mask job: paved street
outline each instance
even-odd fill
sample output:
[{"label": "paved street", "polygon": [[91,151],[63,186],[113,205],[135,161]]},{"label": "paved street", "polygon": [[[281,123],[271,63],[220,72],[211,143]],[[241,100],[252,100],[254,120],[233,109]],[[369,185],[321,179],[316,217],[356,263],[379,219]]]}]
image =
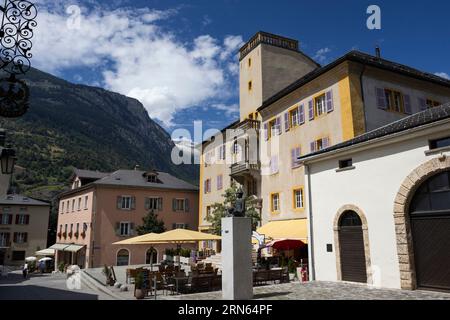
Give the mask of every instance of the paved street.
[{"label": "paved street", "polygon": [[0,278],[0,300],[79,300],[109,300],[113,298],[93,288],[89,287],[84,283],[81,284],[81,290],[68,290],[66,283],[66,276],[61,274],[55,275],[46,274],[42,275],[38,274],[32,275],[26,280],[24,280],[20,272],[15,272],[7,274],[9,276]]}]

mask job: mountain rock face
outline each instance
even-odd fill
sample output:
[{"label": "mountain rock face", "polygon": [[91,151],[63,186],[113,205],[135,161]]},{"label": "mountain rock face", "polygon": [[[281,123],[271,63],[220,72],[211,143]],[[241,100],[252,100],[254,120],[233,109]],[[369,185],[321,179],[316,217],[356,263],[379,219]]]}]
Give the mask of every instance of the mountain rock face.
[{"label": "mountain rock face", "polygon": [[138,164],[142,170],[151,168],[167,172],[194,184],[198,184],[198,165],[174,165],[171,160],[171,152],[175,145],[166,131],[151,119],[141,103],[135,99],[99,88],[82,85],[73,84],[33,68],[24,78],[30,88],[30,109],[23,117],[16,119],[0,118],[0,127],[7,130],[7,139],[16,150],[18,156],[15,184],[19,191],[43,199],[50,199],[55,194],[65,188],[72,171],[72,167],[110,172],[120,169],[131,169]]}]

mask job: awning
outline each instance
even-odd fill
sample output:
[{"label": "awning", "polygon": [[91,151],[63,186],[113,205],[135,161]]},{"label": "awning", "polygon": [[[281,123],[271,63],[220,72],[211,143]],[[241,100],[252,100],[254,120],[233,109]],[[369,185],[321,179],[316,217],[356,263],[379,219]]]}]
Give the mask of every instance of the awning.
[{"label": "awning", "polygon": [[84,248],[84,245],[70,244],[70,245],[63,249],[63,251],[76,252],[77,252],[83,248]]},{"label": "awning", "polygon": [[121,245],[138,244],[141,242],[146,242],[154,240],[158,235],[157,233],[149,233],[147,234],[146,234],[123,240],[116,242],[112,243],[115,245]]},{"label": "awning", "polygon": [[55,249],[48,248],[46,249],[40,250],[35,252],[35,255],[40,256],[54,256],[55,254]]},{"label": "awning", "polygon": [[295,239],[300,240],[306,244],[308,239],[307,223],[307,219],[300,219],[296,220],[272,221],[264,225],[257,230],[258,233],[263,234],[268,238],[274,239]]},{"label": "awning", "polygon": [[69,244],[55,243],[55,244],[49,247],[48,249],[60,250],[64,250],[65,248],[69,246]]},{"label": "awning", "polygon": [[221,240],[221,237],[216,235],[184,229],[175,229],[159,234],[150,233],[145,235],[132,238],[118,242],[112,244],[148,244],[171,243],[194,243],[199,241],[216,240]]}]

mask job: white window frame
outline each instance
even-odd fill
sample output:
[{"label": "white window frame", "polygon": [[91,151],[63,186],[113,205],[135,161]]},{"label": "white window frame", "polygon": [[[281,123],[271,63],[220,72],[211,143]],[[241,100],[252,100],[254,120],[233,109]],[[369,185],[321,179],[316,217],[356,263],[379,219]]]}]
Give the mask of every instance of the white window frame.
[{"label": "white window frame", "polygon": [[2,220],[0,222],[1,225],[8,225],[9,223],[9,215],[11,214],[7,213],[2,213]]},{"label": "white window frame", "polygon": [[78,198],[77,211],[80,211],[81,209],[81,204],[82,198],[80,197]]},{"label": "white window frame", "polygon": [[18,244],[22,244],[26,243],[25,240],[25,236],[23,236],[27,233],[25,232],[17,232],[16,242],[14,242]]},{"label": "white window frame", "polygon": [[290,111],[290,127],[292,128],[298,126],[300,121],[299,120],[299,111],[297,107],[296,108]]},{"label": "white window frame", "polygon": [[295,209],[302,209],[304,208],[303,197],[303,189],[301,188],[294,190],[295,202]]},{"label": "white window frame", "polygon": [[64,213],[65,207],[65,201],[62,201],[61,204],[61,213]]},{"label": "white window frame", "polygon": [[185,223],[175,223],[175,229],[187,229],[186,226],[187,228],[187,224]]},{"label": "white window frame", "polygon": [[271,195],[271,206],[272,212],[276,212],[280,211],[280,195],[279,193],[275,193]]},{"label": "white window frame", "polygon": [[89,198],[87,194],[84,199],[84,208],[85,210],[88,209],[88,198]]},{"label": "white window frame", "polygon": [[326,113],[326,95],[324,94],[315,98],[315,108],[316,116],[320,116]]},{"label": "white window frame", "polygon": [[[185,211],[185,209],[186,199],[184,198],[176,198],[176,211]],[[182,203],[182,208],[180,208],[180,203]]]},{"label": "white window frame", "polygon": [[7,245],[6,241],[8,237],[7,235],[11,233],[8,232],[0,232],[0,246],[5,246]]},{"label": "white window frame", "polygon": [[21,225],[25,225],[26,223],[26,214],[18,214],[18,224]]},{"label": "white window frame", "polygon": [[[158,210],[159,197],[148,197],[149,201],[149,210]],[[152,204],[154,204],[154,207],[152,207]]]},{"label": "white window frame", "polygon": [[125,196],[121,196],[121,207],[119,207],[123,210],[131,210],[131,208],[132,196],[124,195]]},{"label": "white window frame", "polygon": [[[119,229],[120,229],[119,235],[122,236],[130,236],[131,234],[131,222],[127,221],[122,221],[121,220]],[[122,232],[125,231],[126,231],[126,233]]]}]

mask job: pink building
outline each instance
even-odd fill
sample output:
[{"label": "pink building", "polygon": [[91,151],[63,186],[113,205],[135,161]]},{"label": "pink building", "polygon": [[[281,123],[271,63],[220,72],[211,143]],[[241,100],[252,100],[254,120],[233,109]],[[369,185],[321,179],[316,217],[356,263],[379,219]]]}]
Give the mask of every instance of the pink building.
[{"label": "pink building", "polygon": [[[76,264],[83,268],[111,265],[145,264],[150,262],[150,251],[151,245],[113,245],[112,243],[132,237],[137,235],[136,227],[143,224],[143,218],[152,209],[164,223],[167,230],[182,228],[197,230],[198,226],[198,188],[165,172],[130,170],[121,170],[111,173],[105,173],[75,169],[72,179],[72,189],[59,195],[58,229],[56,243],[51,247],[57,250],[55,257],[57,266],[61,261],[71,264]],[[165,249],[175,247],[169,244],[153,245],[157,252],[154,262],[161,260]]]}]

